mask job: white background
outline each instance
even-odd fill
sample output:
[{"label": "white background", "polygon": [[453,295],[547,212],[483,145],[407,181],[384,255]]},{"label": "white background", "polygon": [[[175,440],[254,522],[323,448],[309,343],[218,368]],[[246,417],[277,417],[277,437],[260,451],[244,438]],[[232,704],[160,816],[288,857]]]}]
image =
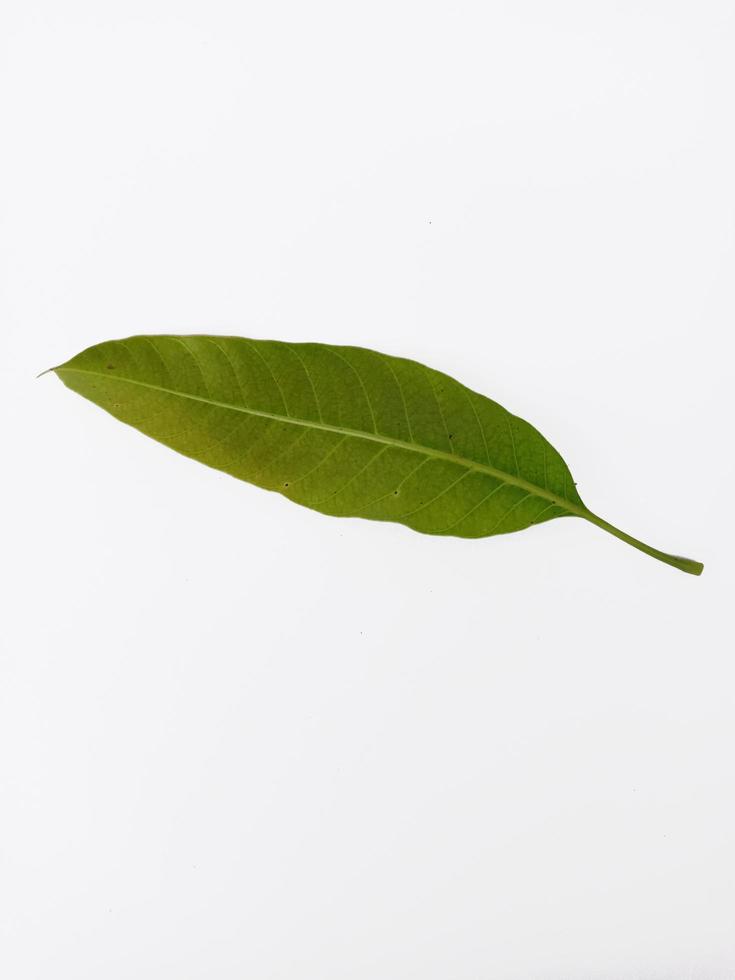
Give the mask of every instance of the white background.
[{"label": "white background", "polygon": [[[446,3],[4,2],[1,21],[0,134],[3,499],[0,695],[0,973],[9,980],[345,980],[735,978],[735,666],[733,636],[733,346],[735,7],[727,2]],[[357,344],[415,358],[450,373],[538,425],[567,458],[589,507],[652,544],[705,561],[702,579],[682,575],[575,519],[480,542],[424,537],[399,526],[326,518],[173,454],[38,373],[95,342],[139,332],[205,332]]]}]

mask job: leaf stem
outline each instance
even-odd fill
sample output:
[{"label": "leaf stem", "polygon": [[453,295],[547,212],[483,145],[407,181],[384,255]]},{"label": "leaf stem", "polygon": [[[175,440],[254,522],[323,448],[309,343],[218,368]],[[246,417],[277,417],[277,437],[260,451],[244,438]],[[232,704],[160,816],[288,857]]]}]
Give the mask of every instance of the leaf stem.
[{"label": "leaf stem", "polygon": [[647,554],[686,573],[698,576],[702,573],[704,567],[702,563],[695,560],[680,556],[668,554],[648,545],[623,531],[590,511],[586,510],[579,515],[642,552]]}]

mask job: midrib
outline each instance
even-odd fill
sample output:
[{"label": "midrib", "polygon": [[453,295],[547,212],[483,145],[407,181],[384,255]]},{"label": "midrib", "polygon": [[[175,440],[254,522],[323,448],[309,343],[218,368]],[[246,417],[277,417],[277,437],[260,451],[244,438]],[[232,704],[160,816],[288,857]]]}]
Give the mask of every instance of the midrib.
[{"label": "midrib", "polygon": [[577,516],[588,517],[590,512],[545,488],[540,487],[518,476],[458,455],[415,443],[398,439],[375,432],[369,432],[250,408],[172,389],[159,385],[117,375],[113,376],[97,371],[62,366],[52,369],[57,373],[78,373],[102,378],[107,382],[122,382],[224,409],[280,422],[340,434],[406,450],[464,467],[488,475],[509,485],[515,486],[558,506]]}]

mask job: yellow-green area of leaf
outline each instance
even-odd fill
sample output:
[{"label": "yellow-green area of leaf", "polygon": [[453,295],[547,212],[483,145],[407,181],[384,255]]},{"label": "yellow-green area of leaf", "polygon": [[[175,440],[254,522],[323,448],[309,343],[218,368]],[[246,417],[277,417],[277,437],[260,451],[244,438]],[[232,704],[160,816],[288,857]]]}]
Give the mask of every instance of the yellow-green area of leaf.
[{"label": "yellow-green area of leaf", "polygon": [[357,347],[198,335],[187,336],[155,335],[98,343],[54,369],[65,385],[152,438],[189,457],[328,515],[398,522],[423,533],[475,538],[516,531],[559,517],[581,517],[649,555],[690,574],[700,575],[702,563],[659,551],[611,525],[584,506],[564,459],[533,426],[448,376],[416,362]]}]

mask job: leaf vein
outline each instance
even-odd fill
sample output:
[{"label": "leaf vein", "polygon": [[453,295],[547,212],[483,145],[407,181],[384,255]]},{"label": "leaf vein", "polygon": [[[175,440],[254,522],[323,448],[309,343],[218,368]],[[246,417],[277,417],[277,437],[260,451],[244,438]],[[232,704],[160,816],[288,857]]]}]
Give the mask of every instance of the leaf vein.
[{"label": "leaf vein", "polygon": [[478,503],[473,506],[460,518],[444,528],[441,529],[438,533],[443,534],[457,526],[465,520],[496,493],[508,484],[505,481],[501,482],[482,498]]},{"label": "leaf vein", "polygon": [[358,381],[362,389],[371,418],[373,426],[373,430],[377,435],[377,426],[376,419],[368,393],[361,374],[353,364],[333,347],[329,345],[320,345],[321,349],[325,350],[337,357],[351,369]]},{"label": "leaf vein", "polygon": [[371,464],[392,447],[386,444],[360,468],[357,471],[350,479],[336,490],[331,493],[326,497],[314,502],[311,506],[320,506],[341,493],[369,468]]},{"label": "leaf vein", "polygon": [[470,470],[465,470],[458,478],[453,481],[445,488],[428,501],[411,511],[398,515],[396,519],[400,521],[406,518],[414,515],[429,507],[442,497],[473,472]]},{"label": "leaf vein", "polygon": [[[345,427],[271,412],[223,402],[185,392],[168,389],[162,386],[130,378],[118,377],[114,380],[226,409],[311,429],[316,428],[341,434],[348,434],[365,440],[372,441],[424,455],[424,463],[432,459],[448,461],[488,475],[555,503],[570,513],[587,517],[589,512],[583,505],[574,503],[549,490],[545,490],[516,474],[511,474],[492,466],[415,442],[410,442],[383,434],[349,429]],[[55,369],[57,373],[78,373],[97,376],[110,380],[108,375],[101,371],[61,366]]]},{"label": "leaf vein", "polygon": [[320,422],[323,422],[323,419],[321,409],[314,382],[310,371],[307,365],[299,353],[289,344],[285,344],[284,346],[293,353],[299,362],[306,376],[312,391],[318,416]]}]

